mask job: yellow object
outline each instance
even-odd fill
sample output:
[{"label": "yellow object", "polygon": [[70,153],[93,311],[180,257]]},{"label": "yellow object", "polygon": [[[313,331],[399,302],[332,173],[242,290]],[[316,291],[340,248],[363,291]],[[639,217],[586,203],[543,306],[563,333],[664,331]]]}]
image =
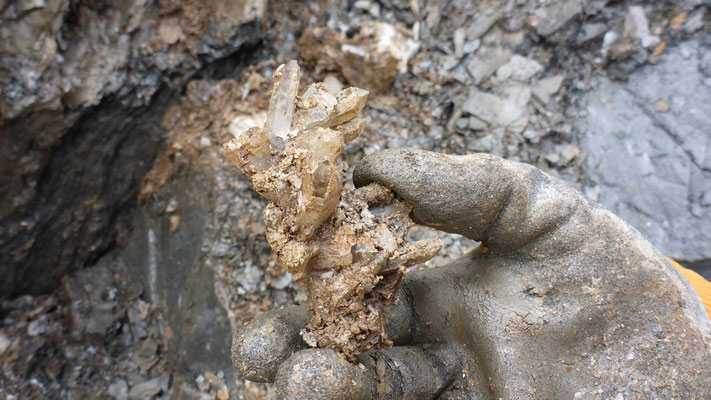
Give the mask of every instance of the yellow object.
[{"label": "yellow object", "polygon": [[697,273],[681,266],[673,260],[667,257],[667,259],[674,267],[678,269],[681,273],[690,283],[695,289],[699,295],[705,307],[710,318],[711,318],[711,283]]}]

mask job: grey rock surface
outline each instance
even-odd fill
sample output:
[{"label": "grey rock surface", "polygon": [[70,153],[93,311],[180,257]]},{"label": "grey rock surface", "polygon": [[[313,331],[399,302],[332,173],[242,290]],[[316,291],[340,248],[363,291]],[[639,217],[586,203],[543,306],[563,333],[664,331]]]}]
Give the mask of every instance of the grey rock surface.
[{"label": "grey rock surface", "polygon": [[[141,282],[146,291],[145,295],[155,307],[163,310],[167,326],[172,331],[166,339],[169,350],[167,355],[178,372],[191,378],[207,371],[223,370],[233,376],[228,349],[230,345],[231,326],[225,310],[217,300],[214,289],[215,281],[214,271],[206,265],[202,257],[202,249],[206,234],[206,225],[209,219],[209,211],[213,207],[209,195],[211,190],[206,181],[194,176],[181,182],[167,185],[164,190],[167,198],[175,198],[178,204],[173,215],[180,215],[180,226],[172,233],[169,214],[156,213],[156,209],[142,209],[137,213],[133,232],[120,256],[129,270],[131,276]],[[142,355],[138,354],[138,358],[145,359]]]},{"label": "grey rock surface", "polygon": [[587,156],[583,169],[585,184],[594,198],[641,231],[650,241],[669,257],[697,263],[711,258],[711,207],[709,203],[711,184],[711,91],[702,82],[708,77],[703,71],[703,61],[709,47],[696,41],[686,41],[667,51],[656,65],[647,65],[632,74],[627,82],[614,82],[599,76],[597,87],[583,97],[582,109],[587,114],[575,123],[575,137]]}]

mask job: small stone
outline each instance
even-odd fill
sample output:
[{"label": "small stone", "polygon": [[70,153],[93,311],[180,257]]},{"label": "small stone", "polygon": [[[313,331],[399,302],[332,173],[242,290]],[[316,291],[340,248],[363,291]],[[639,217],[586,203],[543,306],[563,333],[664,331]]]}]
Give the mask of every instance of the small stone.
[{"label": "small stone", "polygon": [[606,33],[603,37],[601,48],[601,55],[604,59],[608,54],[613,45],[616,43],[620,36],[615,32],[611,30]]},{"label": "small stone", "polygon": [[203,136],[200,138],[199,147],[202,149],[208,148],[208,147],[212,146],[212,142],[211,142],[210,138],[206,137],[207,136]]},{"label": "small stone", "polygon": [[600,186],[595,185],[597,186],[586,186],[584,187],[584,191],[586,196],[594,201],[598,201],[598,200],[600,196]]},{"label": "small stone", "polygon": [[327,91],[332,94],[336,94],[345,88],[343,84],[335,75],[327,75],[323,81],[324,86]]},{"label": "small stone", "polygon": [[544,66],[534,59],[517,55],[514,55],[508,64],[513,67],[512,79],[523,82],[528,82],[532,77],[540,72],[544,70]]},{"label": "small stone", "polygon": [[576,40],[576,44],[581,45],[586,43],[592,40],[596,39],[604,34],[608,29],[607,24],[603,23],[588,22],[583,25],[580,31]]},{"label": "small stone", "polygon": [[528,117],[524,115],[518,119],[512,122],[507,128],[507,132],[518,134],[522,133],[526,128],[528,125]]},{"label": "small stone", "polygon": [[266,112],[261,111],[250,115],[240,115],[236,117],[232,120],[228,126],[227,130],[235,139],[241,135],[251,128],[263,126],[265,122],[266,118]]},{"label": "small stone", "polygon": [[292,281],[292,276],[289,272],[285,272],[283,276],[277,280],[276,281],[272,281],[270,285],[271,286],[276,289],[280,290],[284,289],[290,285]]},{"label": "small stone", "polygon": [[648,21],[641,6],[630,6],[625,17],[625,28],[624,35],[630,37],[635,37],[640,39],[642,47],[647,48],[651,48],[657,45],[660,41],[659,37],[650,34],[648,26]]},{"label": "small stone", "polygon": [[166,213],[171,213],[175,212],[178,206],[178,203],[176,198],[174,197],[169,200],[165,210]]},{"label": "small stone", "polygon": [[537,33],[543,37],[547,37],[568,25],[583,11],[583,6],[581,1],[577,0],[560,0],[562,1],[549,2],[547,7],[542,10],[544,15],[538,23],[536,27]]},{"label": "small stone", "polygon": [[180,26],[177,18],[167,18],[161,19],[157,30],[158,36],[162,42],[168,45],[174,44],[183,38],[183,32]]},{"label": "small stone", "polygon": [[459,64],[460,60],[457,58],[453,56],[444,56],[439,59],[439,68],[444,71],[449,71],[453,69]]},{"label": "small stone", "polygon": [[0,331],[0,355],[2,355],[9,347],[11,343],[10,339],[8,337],[4,332]]},{"label": "small stone", "polygon": [[157,395],[162,391],[167,391],[170,375],[166,373],[158,377],[138,384],[132,387],[128,394],[129,399],[136,400],[147,400],[152,398]]},{"label": "small stone", "polygon": [[469,120],[466,118],[461,118],[457,120],[456,124],[457,128],[462,129],[462,130],[467,128],[469,124]]},{"label": "small stone", "polygon": [[706,7],[699,7],[688,16],[686,21],[683,26],[684,31],[687,33],[693,33],[703,28],[705,21]]},{"label": "small stone", "polygon": [[363,10],[367,12],[371,15],[376,18],[380,16],[380,6],[377,2],[373,2],[368,0],[358,0],[353,4],[354,8]]},{"label": "small stone", "polygon": [[696,53],[695,49],[691,48],[689,46],[681,45],[679,53],[683,59],[690,59],[693,55],[694,57]]},{"label": "small stone", "polygon": [[559,155],[555,153],[549,153],[544,156],[545,159],[552,164],[558,164],[558,163],[560,159]]},{"label": "small stone", "polygon": [[468,122],[468,129],[476,131],[480,131],[484,130],[488,128],[488,124],[480,119],[474,116],[470,116]]},{"label": "small stone", "polygon": [[245,267],[242,272],[238,275],[237,280],[238,282],[247,292],[252,293],[256,292],[259,284],[261,283],[263,274],[262,270],[255,266],[250,264]]},{"label": "small stone", "polygon": [[[501,66],[497,71],[497,75],[500,79],[506,79],[510,78],[521,82],[528,82],[532,76],[543,70],[543,66],[535,60],[515,54],[510,59],[507,63]],[[503,69],[502,75],[503,74],[507,76],[504,78],[499,77],[499,73]]]},{"label": "small stone", "polygon": [[220,400],[228,400],[229,398],[229,391],[226,385],[222,383],[217,391],[217,399]]},{"label": "small stone", "polygon": [[493,48],[480,48],[478,52],[474,55],[467,65],[467,69],[475,84],[478,85],[490,77],[497,69],[511,58],[511,49],[495,47]]},{"label": "small stone", "polygon": [[659,99],[661,100],[657,100],[654,104],[654,107],[655,111],[660,112],[662,113],[670,111],[670,107],[666,101]]},{"label": "small stone", "polygon": [[535,83],[531,90],[531,94],[540,101],[544,104],[547,104],[552,96],[560,90],[562,83],[564,79],[563,75],[557,75],[544,78]]},{"label": "small stone", "polygon": [[481,41],[478,39],[475,40],[469,41],[464,44],[463,49],[463,53],[466,54],[464,55],[473,53],[479,48]]},{"label": "small stone", "polygon": [[122,379],[119,380],[111,384],[108,389],[108,394],[116,400],[128,400],[128,385],[126,381]]},{"label": "small stone", "polygon": [[522,135],[522,136],[530,142],[535,144],[540,142],[541,134],[538,130],[529,127],[529,128],[524,131]]},{"label": "small stone", "polygon": [[201,374],[196,379],[196,384],[199,390],[203,392],[207,392],[209,390],[210,386],[209,380],[205,378],[205,376]]},{"label": "small stone", "polygon": [[30,336],[38,336],[43,334],[47,332],[48,328],[46,321],[41,318],[32,321],[28,324],[27,329],[27,334]]},{"label": "small stone", "polygon": [[457,59],[463,57],[464,53],[463,49],[466,36],[466,32],[464,28],[460,27],[455,30],[453,35],[454,49],[454,55]]},{"label": "small stone", "polygon": [[146,339],[140,344],[133,357],[134,362],[144,371],[150,369],[158,360],[157,352],[158,346],[156,342],[152,339]]},{"label": "small stone", "polygon": [[[46,0],[21,0],[16,3],[17,12],[21,14],[31,10],[47,8]],[[6,3],[1,3],[4,4]]]},{"label": "small stone", "polygon": [[169,219],[170,226],[169,229],[171,233],[172,233],[176,232],[180,225],[181,221],[181,216],[179,215],[171,215]]},{"label": "small stone", "polygon": [[565,144],[559,152],[560,156],[560,161],[562,165],[567,165],[576,157],[580,154],[581,150],[575,146],[569,144]]},{"label": "small stone", "polygon": [[491,28],[500,18],[503,12],[499,9],[494,9],[492,12],[477,13],[474,20],[471,24],[466,36],[468,40],[473,40],[479,38],[491,29]]},{"label": "small stone", "polygon": [[501,138],[494,134],[489,134],[480,138],[474,139],[467,143],[467,149],[472,151],[492,153],[497,155],[502,153]]},{"label": "small stone", "polygon": [[505,90],[506,97],[500,97],[490,93],[482,92],[474,88],[470,89],[468,98],[462,105],[462,110],[494,126],[505,127],[520,119],[525,114],[527,105],[530,98],[531,90],[525,87],[512,87]]},{"label": "small stone", "polygon": [[117,317],[116,313],[114,311],[116,304],[113,302],[101,302],[93,306],[89,314],[86,329],[86,333],[90,334],[105,335],[108,330],[114,323]]},{"label": "small stone", "polygon": [[496,72],[496,77],[500,80],[506,80],[510,78],[513,72],[512,66],[507,63],[508,64],[503,64]]}]

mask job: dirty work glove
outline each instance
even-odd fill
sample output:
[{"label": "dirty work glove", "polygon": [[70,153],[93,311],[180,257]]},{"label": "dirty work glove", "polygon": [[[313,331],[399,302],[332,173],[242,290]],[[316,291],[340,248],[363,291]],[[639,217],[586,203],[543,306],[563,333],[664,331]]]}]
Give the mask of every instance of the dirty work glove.
[{"label": "dirty work glove", "polygon": [[367,156],[355,169],[354,180],[359,187],[374,181],[389,187],[413,206],[412,217],[418,223],[483,242],[482,247],[444,267],[415,271],[406,275],[398,301],[389,309],[388,334],[396,346],[361,354],[360,365],[349,364],[329,349],[306,349],[298,334],[309,318],[303,308],[296,307],[265,313],[234,334],[233,361],[244,378],[260,382],[274,381],[280,399],[515,399],[548,398],[556,399],[707,398],[711,393],[711,325],[698,296],[687,282],[638,232],[608,211],[592,203],[570,187],[535,168],[489,155],[447,156],[418,150],[394,149]]}]

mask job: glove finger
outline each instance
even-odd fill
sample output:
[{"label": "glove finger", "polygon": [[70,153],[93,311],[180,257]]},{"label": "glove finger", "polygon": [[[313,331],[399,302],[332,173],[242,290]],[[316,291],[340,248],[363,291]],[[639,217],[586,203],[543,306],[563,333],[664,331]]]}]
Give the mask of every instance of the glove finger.
[{"label": "glove finger", "polygon": [[455,379],[463,373],[463,361],[466,357],[465,353],[459,346],[452,344],[438,343],[418,346],[401,346],[371,351],[360,356],[359,359],[374,378],[376,385],[374,398],[383,399],[430,399],[435,398],[454,383]]},{"label": "glove finger", "polygon": [[304,306],[294,306],[286,308],[267,312],[255,318],[246,325],[234,332],[232,347],[232,361],[242,378],[256,382],[272,382],[280,364],[296,352],[307,347],[301,338],[300,331],[307,324],[309,316]]},{"label": "glove finger", "polygon": [[370,378],[365,371],[354,364],[350,363],[332,349],[307,349],[294,354],[280,366],[275,378],[275,386],[278,399],[291,400],[305,399],[320,400],[339,399],[350,400],[371,399],[373,386]]},{"label": "glove finger", "polygon": [[[300,332],[307,324],[309,316],[304,306],[296,306],[267,312],[255,318],[243,327],[234,332],[232,347],[232,361],[242,378],[256,382],[273,382],[278,366],[296,352],[307,348],[301,337]],[[410,303],[402,290],[398,293],[398,298],[386,310],[386,336],[397,345],[410,341],[412,310]]]},{"label": "glove finger", "polygon": [[[426,151],[410,149],[391,149],[375,153],[364,158],[355,168],[353,177],[356,187],[376,182],[390,188],[413,206],[412,217],[418,223],[449,232],[461,234],[475,240],[484,242],[492,251],[501,253],[517,249],[558,227],[577,211],[584,209],[578,206],[584,203],[582,196],[560,181],[554,179],[534,167],[485,154],[477,154],[465,156],[449,156]],[[574,222],[566,228],[584,225]]]},{"label": "glove finger", "polygon": [[349,363],[334,351],[329,349],[311,349],[298,352],[288,359],[279,369],[275,381],[278,398],[287,400],[296,399],[311,399],[318,400],[335,399],[432,399],[450,386],[462,371],[463,352],[455,345],[437,344],[420,347],[414,346],[396,347],[371,351],[360,356],[361,366]]}]

